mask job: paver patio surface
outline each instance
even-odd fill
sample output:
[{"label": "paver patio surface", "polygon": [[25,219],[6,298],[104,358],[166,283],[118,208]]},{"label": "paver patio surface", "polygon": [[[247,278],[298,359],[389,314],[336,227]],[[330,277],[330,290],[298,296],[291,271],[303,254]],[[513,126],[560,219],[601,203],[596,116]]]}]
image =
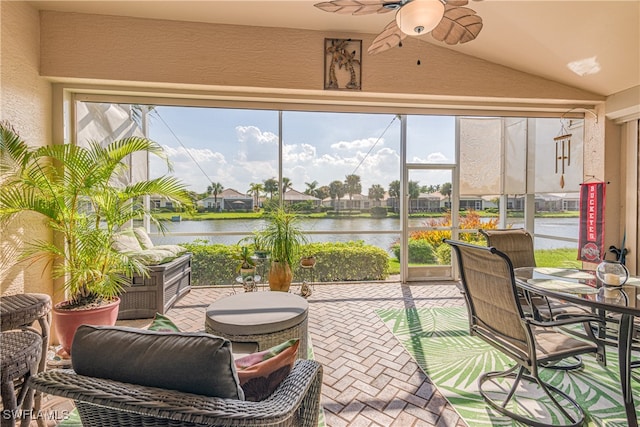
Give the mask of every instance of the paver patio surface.
[{"label": "paver patio surface", "polygon": [[[382,308],[464,307],[464,300],[453,282],[432,282],[403,285],[397,282],[375,282],[377,283],[317,284],[309,298],[309,331],[316,360],[324,365],[322,396],[326,425],[330,427],[355,426],[467,426],[438,391],[377,315],[375,310]],[[231,293],[231,288],[194,288],[166,314],[184,331],[204,331],[205,310],[210,303]],[[70,404],[58,398],[45,400],[45,408],[61,411]],[[145,327],[149,322],[145,320],[117,322],[125,325]],[[300,292],[297,285],[290,290],[295,293]]]}]

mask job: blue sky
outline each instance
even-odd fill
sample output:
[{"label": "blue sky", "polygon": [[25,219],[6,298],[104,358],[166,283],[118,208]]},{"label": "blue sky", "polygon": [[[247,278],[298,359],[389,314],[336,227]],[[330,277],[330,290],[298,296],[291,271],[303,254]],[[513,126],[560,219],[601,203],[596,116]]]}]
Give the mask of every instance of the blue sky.
[{"label": "blue sky", "polygon": [[[277,162],[278,148],[278,111],[158,106],[151,119],[150,137],[165,147],[174,165],[174,173],[188,184],[190,190],[203,193],[211,182],[219,182],[226,188],[233,188],[243,193],[248,190],[250,183],[261,183],[266,179],[278,176]],[[381,184],[386,190],[390,182],[399,178],[400,119],[391,114],[368,114],[283,112],[283,175],[291,180],[294,190],[305,191],[307,182],[317,181],[322,186],[336,180],[344,181],[346,175],[354,173],[360,176],[364,195],[372,184]],[[424,116],[410,116],[408,120],[408,157],[411,162],[453,163],[455,132],[454,119],[450,117]],[[153,175],[164,173],[158,162],[152,162]],[[433,182],[420,182],[421,186],[444,180],[434,175]]]}]

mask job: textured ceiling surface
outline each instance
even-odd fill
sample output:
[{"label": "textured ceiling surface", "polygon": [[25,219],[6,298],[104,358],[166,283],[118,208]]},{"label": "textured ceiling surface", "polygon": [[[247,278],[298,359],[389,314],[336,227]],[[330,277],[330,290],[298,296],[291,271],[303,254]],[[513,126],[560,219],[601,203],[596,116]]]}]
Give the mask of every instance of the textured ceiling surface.
[{"label": "textured ceiling surface", "polygon": [[[428,34],[420,37],[421,42],[432,43],[515,69],[606,96],[640,85],[640,0],[565,0],[493,0],[473,1],[469,4],[483,19],[484,27],[476,40],[462,45],[450,46],[436,41]],[[315,1],[299,0],[261,1],[251,0],[216,0],[212,1],[36,1],[30,2],[38,9],[174,20],[305,29],[311,30],[378,34],[394,17],[394,12],[377,15],[355,16],[324,12],[314,7]]]}]

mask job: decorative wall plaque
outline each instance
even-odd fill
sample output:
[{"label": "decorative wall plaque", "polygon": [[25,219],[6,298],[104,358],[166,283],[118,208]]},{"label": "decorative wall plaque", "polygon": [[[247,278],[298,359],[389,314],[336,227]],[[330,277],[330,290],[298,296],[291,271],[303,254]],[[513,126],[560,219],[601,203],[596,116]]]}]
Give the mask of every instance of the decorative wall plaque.
[{"label": "decorative wall plaque", "polygon": [[325,39],[324,46],[324,89],[335,90],[361,90],[361,80],[362,40],[342,39]]}]

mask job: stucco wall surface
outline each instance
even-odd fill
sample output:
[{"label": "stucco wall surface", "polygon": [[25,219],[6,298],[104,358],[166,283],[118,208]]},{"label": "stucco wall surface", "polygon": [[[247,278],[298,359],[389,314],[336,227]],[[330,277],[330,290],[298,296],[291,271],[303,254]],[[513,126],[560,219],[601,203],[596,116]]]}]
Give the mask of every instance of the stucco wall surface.
[{"label": "stucco wall surface", "polygon": [[41,14],[42,48],[42,75],[63,79],[106,79],[123,81],[307,90],[323,90],[324,38],[350,38],[363,40],[362,71],[362,92],[442,96],[517,98],[568,100],[603,100],[600,96],[462,54],[420,40],[407,40],[401,49],[392,49],[377,55],[370,55],[365,52],[375,35],[351,33],[328,33],[306,30],[197,23],[45,11]]},{"label": "stucco wall surface", "polygon": [[[0,120],[10,123],[24,140],[35,145],[47,144],[51,134],[51,84],[39,75],[40,48],[39,13],[28,4],[21,2],[0,1]],[[41,219],[33,215],[22,215],[10,223],[8,227],[0,227],[0,290],[2,295],[26,292],[40,292],[52,294],[52,282],[48,271],[43,271],[44,265],[23,262],[16,265],[16,259],[27,238],[47,239],[51,236]]]}]

